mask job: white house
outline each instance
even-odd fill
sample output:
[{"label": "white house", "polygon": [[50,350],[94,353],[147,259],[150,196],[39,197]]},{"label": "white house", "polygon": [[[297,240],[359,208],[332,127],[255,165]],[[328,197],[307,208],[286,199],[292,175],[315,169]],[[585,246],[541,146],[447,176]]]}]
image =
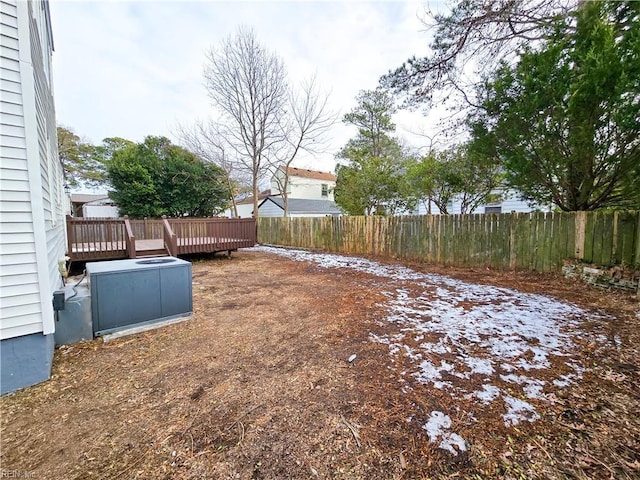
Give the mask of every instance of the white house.
[{"label": "white house", "polygon": [[51,66],[53,43],[48,1],[0,0],[0,9],[2,26],[0,118],[1,127],[0,144],[0,392],[5,393],[49,379],[53,355],[55,322],[52,304],[53,292],[61,287],[61,277],[57,262],[65,257],[65,214],[70,208],[64,192],[63,168],[58,160]]},{"label": "white house", "polygon": [[118,208],[108,195],[102,195],[79,193],[73,193],[71,196],[71,208],[73,217],[93,218],[97,217],[106,218],[118,218],[120,215]]},{"label": "white house", "polygon": [[[282,193],[284,186],[284,171],[288,172],[288,178],[287,191],[289,215],[293,217],[300,217],[338,215],[340,211],[334,201],[334,190],[336,183],[336,176],[331,173],[291,167],[279,167],[271,179],[271,189],[263,192],[258,196],[259,206],[259,216],[284,216]],[[243,218],[253,217],[253,197],[245,197],[237,201],[238,217]],[[230,217],[234,216],[232,209],[228,209],[223,215]]]},{"label": "white house", "polygon": [[332,173],[289,167],[279,167],[271,179],[271,189],[274,195],[281,195],[284,184],[285,170],[288,174],[288,180],[287,191],[289,199],[328,200],[334,202],[334,195],[333,191],[335,187],[337,178]]},{"label": "white house", "polygon": [[71,194],[71,200],[73,215],[74,217],[93,218],[99,217],[102,218],[119,218],[119,209],[111,199],[107,195],[93,194]]},{"label": "white house", "polygon": [[100,199],[85,203],[82,208],[83,214],[83,218],[119,218],[119,209],[111,199],[107,198],[105,199]]},{"label": "white house", "polygon": [[[522,212],[526,213],[536,211],[551,211],[551,206],[533,205],[520,198],[517,191],[510,189],[498,189],[491,192],[496,198],[495,202],[479,205],[474,211],[465,213],[503,213]],[[447,210],[448,214],[461,214],[461,200],[455,197],[448,206]],[[424,215],[428,213],[428,207],[424,202],[420,202],[414,214]],[[441,214],[440,209],[431,201],[431,214]]]},{"label": "white house", "polygon": [[[240,198],[236,198],[236,205],[238,216],[238,218],[251,218],[253,215],[253,211],[254,205],[253,200],[253,196],[247,196],[245,195]],[[271,195],[271,190],[266,190],[259,193],[258,198],[259,203],[263,200]],[[235,213],[232,206],[221,215],[231,218],[235,218]]]}]

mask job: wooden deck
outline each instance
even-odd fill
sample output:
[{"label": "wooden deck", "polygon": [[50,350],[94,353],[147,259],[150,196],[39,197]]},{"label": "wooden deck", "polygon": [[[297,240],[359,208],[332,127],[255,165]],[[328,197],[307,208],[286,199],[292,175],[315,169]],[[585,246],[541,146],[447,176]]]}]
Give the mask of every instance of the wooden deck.
[{"label": "wooden deck", "polygon": [[204,219],[199,218],[185,219],[156,219],[132,220],[127,218],[117,219],[75,218],[67,217],[67,235],[68,241],[67,254],[72,261],[86,261],[118,259],[168,255],[175,256],[198,253],[230,252],[255,245],[257,236],[255,219],[224,219],[220,218]]}]

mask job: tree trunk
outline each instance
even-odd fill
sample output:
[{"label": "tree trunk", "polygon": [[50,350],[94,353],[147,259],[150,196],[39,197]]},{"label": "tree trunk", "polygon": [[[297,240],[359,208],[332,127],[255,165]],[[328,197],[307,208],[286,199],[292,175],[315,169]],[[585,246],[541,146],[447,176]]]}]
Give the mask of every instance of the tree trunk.
[{"label": "tree trunk", "polygon": [[289,217],[288,198],[288,188],[289,178],[288,171],[286,170],[289,166],[285,167],[284,175],[283,188],[281,194],[282,194],[283,202],[283,206],[284,210],[283,214],[284,218]]},{"label": "tree trunk", "polygon": [[257,181],[254,181],[253,188],[253,217],[258,218],[259,214],[258,209],[259,204],[258,197],[258,186]]}]

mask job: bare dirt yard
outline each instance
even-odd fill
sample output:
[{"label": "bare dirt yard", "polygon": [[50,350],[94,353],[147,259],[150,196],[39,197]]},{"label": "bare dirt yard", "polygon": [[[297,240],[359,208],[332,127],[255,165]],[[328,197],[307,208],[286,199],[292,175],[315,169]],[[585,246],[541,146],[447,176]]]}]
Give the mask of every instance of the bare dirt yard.
[{"label": "bare dirt yard", "polygon": [[621,479],[640,478],[640,307],[634,294],[602,291],[558,276],[447,268],[278,249],[260,248],[238,252],[231,258],[193,259],[194,318],[185,322],[104,343],[99,339],[56,349],[52,380],[0,399],[2,476],[61,479],[310,479],[537,478]]}]

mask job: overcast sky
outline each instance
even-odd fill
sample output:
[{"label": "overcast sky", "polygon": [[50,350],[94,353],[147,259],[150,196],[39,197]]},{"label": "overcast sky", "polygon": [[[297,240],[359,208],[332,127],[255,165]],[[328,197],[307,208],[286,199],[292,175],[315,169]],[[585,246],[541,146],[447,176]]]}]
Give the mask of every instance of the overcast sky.
[{"label": "overcast sky", "polygon": [[[412,55],[425,56],[429,39],[421,22],[427,2],[413,1],[320,1],[316,2],[236,1],[231,2],[211,1],[176,2],[158,1],[107,1],[97,2],[52,0],[51,6],[54,40],[54,88],[58,123],[67,126],[93,143],[99,143],[103,138],[117,136],[140,142],[148,135],[164,135],[172,139],[178,123],[189,125],[196,119],[207,119],[212,113],[202,76],[206,52],[242,25],[253,27],[260,42],[283,59],[293,84],[315,73],[321,87],[331,93],[330,108],[343,114],[355,106],[355,97],[360,90],[375,88],[381,75],[398,66]],[[295,163],[300,167],[331,171],[335,168],[334,155],[355,132],[340,122],[331,131],[328,152],[323,155],[302,158]],[[396,116],[399,136],[415,142],[406,131],[429,128],[420,124],[423,115],[403,113]],[[436,9],[440,4],[432,0],[427,5]]]}]

